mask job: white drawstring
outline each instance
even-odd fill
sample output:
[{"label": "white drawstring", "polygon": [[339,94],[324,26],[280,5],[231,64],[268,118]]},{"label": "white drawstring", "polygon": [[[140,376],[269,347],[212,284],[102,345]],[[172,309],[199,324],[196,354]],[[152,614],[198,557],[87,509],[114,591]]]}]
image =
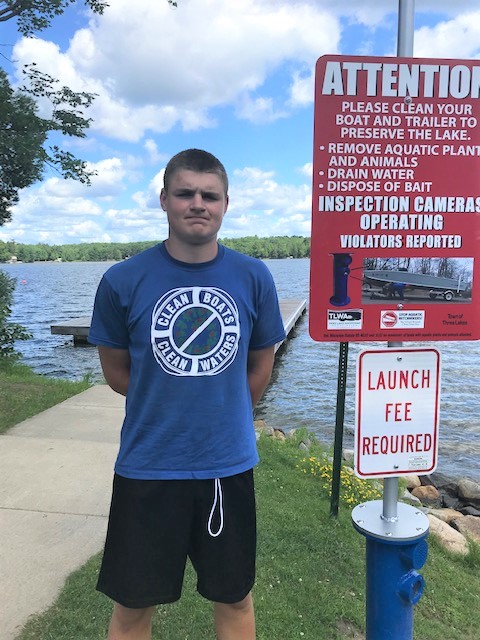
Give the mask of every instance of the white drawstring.
[{"label": "white drawstring", "polygon": [[[220,479],[216,478],[214,481],[215,491],[213,504],[208,521],[207,528],[208,532],[211,537],[218,537],[221,533],[223,529],[224,522],[223,503],[223,495],[221,483]],[[215,532],[212,531],[212,522],[215,512],[217,504],[217,500],[219,503],[219,510],[220,522],[218,530]]]}]

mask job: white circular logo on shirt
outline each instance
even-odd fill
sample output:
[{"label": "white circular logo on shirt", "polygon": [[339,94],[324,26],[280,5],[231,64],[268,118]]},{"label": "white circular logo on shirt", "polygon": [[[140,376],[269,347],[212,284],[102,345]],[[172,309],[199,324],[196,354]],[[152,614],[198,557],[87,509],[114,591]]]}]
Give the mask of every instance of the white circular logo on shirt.
[{"label": "white circular logo on shirt", "polygon": [[155,358],[165,372],[178,376],[194,376],[217,375],[226,369],[233,361],[237,352],[240,335],[240,327],[238,309],[235,302],[230,295],[221,289],[210,287],[188,287],[170,290],[157,302],[152,313],[151,334],[151,343]]}]

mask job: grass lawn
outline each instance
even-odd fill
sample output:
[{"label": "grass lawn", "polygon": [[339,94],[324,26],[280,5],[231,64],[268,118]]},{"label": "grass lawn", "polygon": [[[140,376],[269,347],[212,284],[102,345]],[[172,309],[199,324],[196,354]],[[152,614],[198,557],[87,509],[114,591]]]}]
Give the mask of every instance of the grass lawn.
[{"label": "grass lawn", "polygon": [[22,421],[72,396],[85,390],[91,386],[87,379],[79,382],[50,378],[36,374],[28,367],[20,365],[0,368],[0,434]]},{"label": "grass lawn", "polygon": [[[342,499],[338,520],[329,516],[329,498],[320,478],[305,469],[304,456],[293,439],[283,443],[262,435],[259,445],[262,460],[256,470],[258,513],[258,570],[254,595],[256,610],[258,640],[339,640],[363,638],[365,607],[365,540],[351,526],[351,504]],[[450,556],[431,540],[429,544],[429,558],[422,572],[426,580],[425,594],[415,609],[415,640],[478,640],[480,624],[480,550],[476,545],[466,558]],[[17,640],[104,640],[111,610],[109,600],[94,590],[100,557],[96,556],[70,577],[58,599],[47,612],[31,620]],[[195,577],[190,566],[187,571],[182,599],[178,603],[158,608],[154,621],[153,639],[158,640],[214,640],[210,605],[195,593]]]}]

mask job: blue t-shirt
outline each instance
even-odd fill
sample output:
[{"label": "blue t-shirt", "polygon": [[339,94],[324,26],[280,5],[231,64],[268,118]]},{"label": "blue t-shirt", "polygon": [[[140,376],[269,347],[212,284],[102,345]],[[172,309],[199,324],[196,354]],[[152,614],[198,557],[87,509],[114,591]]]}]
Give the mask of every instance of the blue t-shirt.
[{"label": "blue t-shirt", "polygon": [[89,339],[93,344],[128,350],[131,358],[130,381],[126,399],[126,411],[115,470],[121,476],[138,479],[204,479],[230,476],[252,468],[258,461],[250,394],[246,375],[248,351],[269,347],[283,340],[285,335],[273,279],[268,269],[262,262],[219,245],[217,257],[210,262],[198,264],[183,263],[172,258],[162,243],[106,270],[97,291]]}]

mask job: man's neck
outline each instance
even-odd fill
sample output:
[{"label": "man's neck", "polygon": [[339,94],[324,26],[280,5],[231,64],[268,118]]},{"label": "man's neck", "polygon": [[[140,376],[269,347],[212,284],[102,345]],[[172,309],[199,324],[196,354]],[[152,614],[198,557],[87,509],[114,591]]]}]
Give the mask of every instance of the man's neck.
[{"label": "man's neck", "polygon": [[186,245],[177,241],[174,238],[170,237],[165,241],[165,246],[170,256],[179,261],[187,263],[203,263],[211,261],[215,259],[218,253],[218,244],[216,239],[206,244],[194,245]]}]

